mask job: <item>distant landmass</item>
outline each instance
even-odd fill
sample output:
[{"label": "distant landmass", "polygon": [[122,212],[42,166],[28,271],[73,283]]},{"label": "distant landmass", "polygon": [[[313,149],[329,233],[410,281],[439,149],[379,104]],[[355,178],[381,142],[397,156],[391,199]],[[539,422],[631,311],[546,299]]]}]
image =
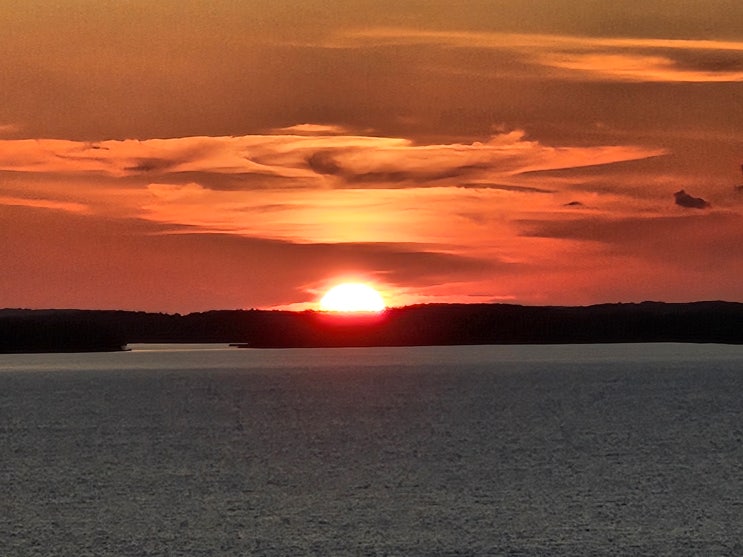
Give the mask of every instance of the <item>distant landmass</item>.
[{"label": "distant landmass", "polygon": [[104,310],[38,310],[10,309],[0,310],[0,352],[73,352],[123,350],[130,343],[231,343],[242,347],[259,348],[505,344],[532,344],[676,342],[743,344],[743,303],[711,301],[690,303],[664,303],[656,302],[605,304],[582,307],[526,306],[503,304],[428,304],[389,309],[379,314],[337,314],[311,311],[227,310],[192,313],[188,315]]}]

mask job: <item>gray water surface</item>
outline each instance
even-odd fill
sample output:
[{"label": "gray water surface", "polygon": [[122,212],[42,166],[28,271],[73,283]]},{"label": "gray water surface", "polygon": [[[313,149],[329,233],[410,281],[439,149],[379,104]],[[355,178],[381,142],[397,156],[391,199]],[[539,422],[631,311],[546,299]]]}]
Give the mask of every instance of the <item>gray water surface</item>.
[{"label": "gray water surface", "polygon": [[644,345],[512,346],[269,350],[239,350],[217,345],[134,345],[132,352],[99,354],[0,355],[0,554],[9,556],[164,555],[743,555],[743,346],[650,344]]}]

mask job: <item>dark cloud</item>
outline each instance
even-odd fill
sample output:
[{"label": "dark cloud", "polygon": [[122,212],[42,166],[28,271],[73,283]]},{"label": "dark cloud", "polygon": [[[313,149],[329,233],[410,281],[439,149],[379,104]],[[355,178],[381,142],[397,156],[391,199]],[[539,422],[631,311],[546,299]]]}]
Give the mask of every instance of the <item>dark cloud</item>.
[{"label": "dark cloud", "polygon": [[341,163],[335,153],[331,151],[318,151],[309,156],[306,160],[309,167],[318,174],[326,175],[339,176],[349,185],[355,187],[366,184],[384,184],[388,187],[397,184],[411,183],[419,184],[465,177],[484,170],[488,170],[493,165],[484,163],[460,165],[449,164],[437,169],[434,162],[427,168],[396,168],[395,164],[388,163],[364,172],[355,171]]},{"label": "dark cloud", "polygon": [[706,208],[710,206],[709,202],[708,202],[702,198],[694,197],[690,195],[683,190],[680,190],[674,193],[675,203],[680,206],[687,208],[702,209]]},{"label": "dark cloud", "polygon": [[173,167],[182,161],[170,160],[162,158],[141,158],[143,159],[138,159],[131,165],[124,168],[126,171],[138,173],[144,173],[161,172]]},{"label": "dark cloud", "polygon": [[470,183],[462,184],[457,187],[468,189],[491,189],[515,192],[524,193],[555,193],[555,190],[525,186],[519,186],[489,183],[472,182]]},{"label": "dark cloud", "polygon": [[352,183],[389,183],[406,182],[425,183],[453,179],[462,178],[480,171],[487,170],[492,166],[487,164],[471,164],[439,169],[432,168],[409,171],[375,171],[364,173],[355,174],[347,177],[348,181]]},{"label": "dark cloud", "polygon": [[[316,184],[300,178],[288,178],[269,173],[253,172],[225,173],[202,171],[181,171],[179,172],[168,172],[157,175],[156,179],[158,183],[178,185],[190,183],[196,183],[206,189],[217,191],[241,191],[271,189],[282,189],[312,186]],[[140,182],[144,179],[139,176],[134,178]],[[155,181],[151,177],[150,181]]]},{"label": "dark cloud", "polygon": [[666,56],[674,61],[679,69],[709,72],[739,72],[743,71],[743,59],[739,51],[721,50],[666,49],[661,51]]},{"label": "dark cloud", "polygon": [[573,240],[603,244],[607,254],[629,255],[644,258],[649,262],[666,261],[688,269],[727,268],[740,265],[743,260],[743,245],[740,241],[740,215],[728,212],[707,212],[680,216],[616,218],[590,217],[551,221],[543,220],[521,220],[517,222],[522,228],[522,236],[542,238]]},{"label": "dark cloud", "polygon": [[337,175],[342,173],[342,168],[341,166],[334,157],[332,153],[325,151],[317,151],[307,158],[307,162],[310,168],[319,174],[328,175]]},{"label": "dark cloud", "polygon": [[585,205],[582,202],[578,201],[570,201],[572,202],[565,203],[564,206],[569,207],[576,207]]},{"label": "dark cloud", "polygon": [[530,237],[564,239],[593,241],[611,244],[633,243],[646,237],[656,236],[660,233],[669,234],[672,230],[692,225],[699,226],[709,220],[704,214],[690,216],[659,217],[647,218],[638,217],[622,218],[609,218],[597,216],[571,218],[560,220],[522,219],[517,221],[522,230],[520,235]]},{"label": "dark cloud", "polygon": [[[181,138],[166,140],[144,141],[137,144],[138,148],[146,153],[147,150],[155,151],[156,155],[150,155],[127,157],[126,149],[130,149],[126,142],[114,143],[103,146],[99,144],[92,148],[99,149],[104,149],[109,151],[113,148],[121,149],[121,161],[125,162],[124,171],[136,174],[164,174],[180,165],[208,159],[214,156],[220,156],[224,148],[222,144],[224,140],[212,138],[195,137],[193,138]],[[165,154],[157,153],[167,145],[172,151]],[[88,142],[85,146],[92,146]]]}]

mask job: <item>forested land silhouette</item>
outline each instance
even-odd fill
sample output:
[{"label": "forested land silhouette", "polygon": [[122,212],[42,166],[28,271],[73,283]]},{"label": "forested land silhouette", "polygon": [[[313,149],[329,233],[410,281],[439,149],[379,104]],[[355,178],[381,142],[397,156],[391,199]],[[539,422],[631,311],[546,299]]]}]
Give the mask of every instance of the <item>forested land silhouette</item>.
[{"label": "forested land silhouette", "polygon": [[606,304],[582,307],[526,306],[503,304],[431,304],[391,308],[380,314],[336,314],[312,311],[220,310],[183,315],[124,311],[82,310],[0,310],[0,352],[51,352],[101,350],[120,350],[133,343],[231,343],[254,348],[497,344],[606,343],[651,342],[743,343],[743,304],[730,302],[665,303],[644,302],[637,304]]}]

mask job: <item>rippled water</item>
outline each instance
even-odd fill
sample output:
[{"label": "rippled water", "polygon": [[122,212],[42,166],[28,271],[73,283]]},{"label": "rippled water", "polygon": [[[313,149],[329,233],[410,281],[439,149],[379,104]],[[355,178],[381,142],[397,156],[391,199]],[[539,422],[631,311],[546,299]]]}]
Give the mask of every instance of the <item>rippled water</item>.
[{"label": "rippled water", "polygon": [[0,555],[99,555],[743,555],[743,346],[657,344],[653,345],[517,346],[275,350],[241,350],[218,346],[136,345],[124,354],[0,355]]}]

